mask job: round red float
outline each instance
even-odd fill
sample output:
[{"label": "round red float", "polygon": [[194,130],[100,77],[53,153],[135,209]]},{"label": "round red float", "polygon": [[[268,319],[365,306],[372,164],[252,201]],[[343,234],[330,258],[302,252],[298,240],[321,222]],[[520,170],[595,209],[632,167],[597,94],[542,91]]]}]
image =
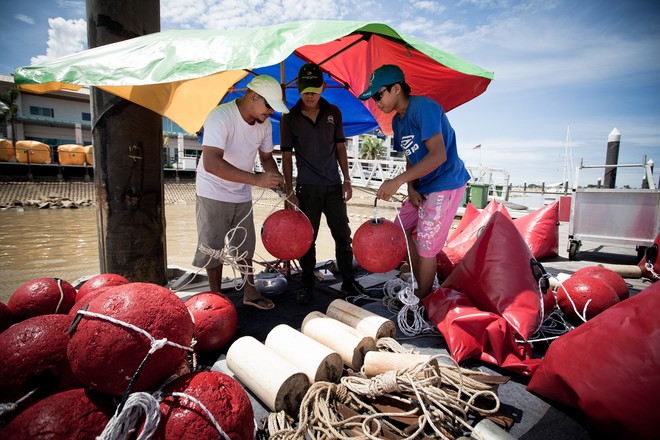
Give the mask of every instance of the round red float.
[{"label": "round red float", "polygon": [[401,227],[393,222],[383,218],[379,218],[364,222],[357,230],[354,235],[353,242],[353,252],[356,259],[360,266],[366,270],[373,273],[384,273],[397,267],[404,260],[406,253],[406,239]]},{"label": "round red float", "polygon": [[283,209],[274,212],[267,217],[262,226],[261,234],[262,242],[266,250],[275,257],[282,260],[293,260],[302,257],[309,249],[313,241],[313,229],[310,221],[303,213],[297,210],[287,209]]},{"label": "round red float", "polygon": [[192,296],[184,303],[193,316],[194,322],[194,335],[196,342],[194,347],[196,351],[212,351],[220,349],[227,345],[232,339],[238,326],[238,315],[235,306],[225,295],[214,292],[203,292]]},{"label": "round red float", "polygon": [[34,316],[57,313],[62,314],[67,314],[75,301],[76,291],[74,287],[66,281],[58,278],[39,278],[28,282],[19,287],[12,295],[7,304],[13,315],[15,320],[18,321]]},{"label": "round red float", "polygon": [[[254,419],[253,410],[247,394],[237,381],[225,374],[215,371],[203,371],[188,374],[180,377],[168,384],[163,391],[165,395],[177,392],[184,393],[197,399],[208,409],[220,427],[231,439],[250,440],[254,438]],[[153,439],[193,440],[202,439],[219,438],[219,433],[211,421],[195,402],[189,399],[170,395],[161,402],[161,423]]]},{"label": "round red float", "polygon": [[91,391],[80,388],[55,394],[35,403],[20,413],[0,431],[0,440],[19,439],[44,439],[55,440],[86,439],[93,440],[102,433],[113,413],[114,409],[112,403],[105,397]]},{"label": "round red float", "polygon": [[66,350],[69,338],[67,332],[72,319],[68,315],[50,314],[29,318],[14,325],[0,334],[0,402],[14,402],[36,388],[38,396],[42,397],[46,395],[80,386],[79,382],[71,372],[66,355]]},{"label": "round red float", "polygon": [[0,333],[11,326],[13,323],[13,317],[11,312],[9,308],[6,304],[0,302]]},{"label": "round red float", "polygon": [[586,319],[589,320],[613,305],[619,302],[619,298],[614,290],[602,280],[588,275],[577,276],[573,275],[562,283],[557,290],[557,304],[571,322],[578,324],[582,322],[571,303],[571,298],[580,316],[584,313],[585,304],[590,300],[586,310]]},{"label": "round red float", "polygon": [[[122,394],[151,348],[151,341],[141,332],[102,318],[83,315],[72,334],[67,349],[67,354],[73,373],[85,386],[113,395]],[[189,312],[183,302],[171,291],[158,285],[147,283],[131,283],[110,288],[89,302],[88,312],[94,312],[132,325],[147,332],[157,340],[165,339],[189,348],[193,335],[193,323]],[[148,358],[132,390],[137,391],[147,390],[161,383],[176,371],[188,352],[168,344],[157,350]]]},{"label": "round red float", "polygon": [[78,290],[75,300],[77,302],[90,292],[102,287],[107,287],[128,284],[129,280],[122,276],[117,274],[113,274],[103,273],[95,276],[86,281]]},{"label": "round red float", "polygon": [[571,276],[589,275],[600,279],[610,286],[616,293],[620,301],[629,298],[629,287],[625,280],[618,274],[612,270],[601,266],[589,266],[578,270]]}]

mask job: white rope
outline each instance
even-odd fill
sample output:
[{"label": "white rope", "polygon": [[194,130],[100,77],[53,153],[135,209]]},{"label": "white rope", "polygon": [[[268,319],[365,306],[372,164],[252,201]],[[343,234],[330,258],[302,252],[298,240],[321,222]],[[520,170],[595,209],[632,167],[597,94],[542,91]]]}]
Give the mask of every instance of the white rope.
[{"label": "white rope", "polygon": [[[397,316],[397,322],[402,332],[407,336],[416,336],[420,334],[434,332],[435,327],[429,324],[423,317],[424,305],[419,306],[420,301],[411,288],[408,286],[399,291],[397,297],[403,305]],[[408,323],[410,314],[412,317],[412,323]]]},{"label": "white rope", "polygon": [[196,398],[190,395],[184,393],[178,392],[174,392],[170,394],[176,397],[180,397],[191,401],[201,408],[202,410],[207,416],[215,428],[222,437],[226,440],[231,440],[230,438],[221,427],[211,412],[207,408],[203,403]]},{"label": "white rope", "polygon": [[36,388],[26,394],[15,402],[5,403],[0,403],[0,417],[8,413],[15,411],[22,402],[27,399],[38,390]]},{"label": "white rope", "polygon": [[654,265],[647,261],[646,260],[645,267],[652,275],[655,279],[660,279],[660,275],[657,274],[654,270]]},{"label": "white rope", "polygon": [[60,298],[57,306],[54,313],[57,314],[64,299],[64,292],[62,286],[62,280],[58,278],[57,279],[57,283],[60,293]]},{"label": "white rope", "polygon": [[121,412],[116,412],[105,427],[102,433],[95,438],[98,440],[126,440],[134,434],[136,427],[142,419],[141,415],[144,414],[145,419],[141,431],[136,440],[146,440],[151,439],[158,428],[161,416],[159,401],[150,394],[145,392],[138,392],[130,394]]}]

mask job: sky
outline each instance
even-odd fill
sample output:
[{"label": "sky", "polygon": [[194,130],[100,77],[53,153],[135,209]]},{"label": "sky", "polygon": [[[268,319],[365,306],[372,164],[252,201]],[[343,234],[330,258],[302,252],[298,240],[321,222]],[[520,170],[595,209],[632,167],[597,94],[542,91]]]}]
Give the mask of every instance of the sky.
[{"label": "sky", "polygon": [[[544,182],[548,185],[567,180],[574,184],[577,165],[596,166],[606,164],[608,135],[616,128],[620,133],[618,164],[642,164],[644,159],[660,162],[660,2],[653,0],[612,1],[608,0],[465,0],[451,1],[405,0],[392,1],[316,0],[161,0],[161,29],[227,29],[262,26],[297,20],[316,19],[359,20],[383,23],[495,73],[494,78],[485,93],[447,113],[457,135],[459,154],[468,166],[484,166],[507,171],[513,184]],[[0,74],[12,74],[16,67],[31,65],[86,49],[85,0],[0,0]],[[639,187],[644,173],[642,167],[617,170],[617,186]],[[605,171],[601,168],[580,170],[579,185],[596,184]],[[660,165],[653,176],[657,186]]]}]

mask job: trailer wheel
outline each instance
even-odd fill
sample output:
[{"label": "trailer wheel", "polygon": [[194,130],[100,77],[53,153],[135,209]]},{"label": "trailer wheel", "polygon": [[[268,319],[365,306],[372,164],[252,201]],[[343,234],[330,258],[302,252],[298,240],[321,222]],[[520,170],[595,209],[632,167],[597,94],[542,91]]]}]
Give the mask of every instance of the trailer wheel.
[{"label": "trailer wheel", "polygon": [[573,261],[574,260],[576,259],[576,255],[579,247],[579,243],[576,241],[571,241],[569,247],[568,254],[569,260]]}]

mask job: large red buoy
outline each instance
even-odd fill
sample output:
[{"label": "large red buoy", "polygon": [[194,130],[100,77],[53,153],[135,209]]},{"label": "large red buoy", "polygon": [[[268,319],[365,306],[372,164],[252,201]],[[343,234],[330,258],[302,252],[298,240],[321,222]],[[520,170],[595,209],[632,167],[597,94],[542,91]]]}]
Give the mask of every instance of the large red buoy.
[{"label": "large red buoy", "polygon": [[382,218],[365,221],[357,230],[354,235],[353,242],[353,252],[356,259],[360,266],[366,270],[373,273],[384,273],[397,267],[403,260],[406,254],[406,239],[401,227],[389,220]]},{"label": "large red buoy", "polygon": [[[122,394],[151,348],[151,340],[138,330],[110,321],[106,318],[83,315],[72,334],[67,349],[67,354],[73,373],[85,386],[113,395]],[[164,339],[189,348],[193,335],[193,323],[189,312],[185,305],[173,292],[156,284],[144,283],[132,283],[110,288],[90,301],[87,312],[93,312],[134,326],[145,331],[157,340]],[[166,344],[149,356],[132,390],[142,391],[158,385],[175,372],[188,353],[185,349]]]},{"label": "large red buoy", "polygon": [[62,440],[78,439],[83,440],[92,440],[101,434],[109,421],[114,409],[112,402],[106,397],[92,391],[80,388],[66,391],[48,397],[34,404],[23,411],[5,427],[0,430],[0,440],[19,439],[39,439]]},{"label": "large red buoy", "polygon": [[310,221],[303,213],[297,210],[287,209],[283,209],[274,212],[268,216],[262,227],[261,234],[262,241],[264,246],[269,253],[275,257],[282,260],[291,260],[301,258],[309,249],[313,240],[313,229]]},{"label": "large red buoy", "polygon": [[102,287],[108,287],[126,284],[128,284],[129,280],[122,276],[117,274],[104,273],[95,276],[86,281],[78,290],[75,300],[77,302],[86,295],[92,291]]},{"label": "large red buoy", "polygon": [[194,348],[198,351],[212,351],[220,349],[227,345],[233,337],[236,331],[238,324],[238,315],[235,306],[225,295],[211,291],[195,294],[185,301],[186,306],[193,316],[194,322],[194,335],[196,342]]},{"label": "large red buoy", "polygon": [[220,438],[220,433],[209,418],[195,402],[182,396],[170,396],[175,392],[187,394],[200,401],[209,411],[219,426],[229,438],[237,440],[252,440],[254,436],[254,418],[252,406],[246,392],[236,380],[223,373],[215,371],[203,371],[188,374],[180,377],[168,384],[163,391],[166,396],[171,395],[164,399],[160,405],[161,411],[161,423],[153,439],[190,440]]},{"label": "large red buoy", "polygon": [[[577,276],[573,275],[562,283],[557,290],[557,304],[571,322],[578,324],[582,322],[575,310],[582,316],[584,312],[586,304],[586,321],[591,319],[611,306],[619,302],[619,298],[614,290],[602,280],[589,275],[585,275]],[[571,300],[575,304],[575,308],[571,305]]]},{"label": "large red buoy", "polygon": [[66,355],[66,351],[69,338],[67,333],[71,320],[70,316],[57,314],[34,316],[14,325],[0,334],[0,402],[14,402],[36,388],[38,396],[42,397],[57,392],[81,386],[80,382],[75,378],[70,369]]},{"label": "large red buoy", "polygon": [[31,317],[40,315],[57,313],[62,314],[67,314],[75,301],[76,291],[74,287],[66,281],[58,278],[39,278],[28,282],[19,287],[12,295],[7,304],[13,315],[15,320],[18,321]]},{"label": "large red buoy", "polygon": [[600,279],[610,286],[616,293],[620,300],[628,299],[629,295],[629,289],[628,285],[622,276],[612,270],[602,266],[588,266],[578,270],[571,276],[589,275]]}]

